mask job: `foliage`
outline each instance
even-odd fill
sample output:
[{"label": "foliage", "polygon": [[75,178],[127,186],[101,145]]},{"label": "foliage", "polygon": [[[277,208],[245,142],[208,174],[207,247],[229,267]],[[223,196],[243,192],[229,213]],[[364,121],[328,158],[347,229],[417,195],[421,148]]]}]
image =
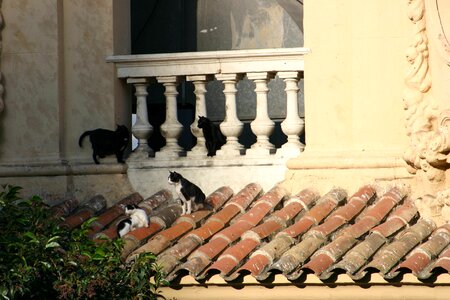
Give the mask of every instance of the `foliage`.
[{"label": "foliage", "polygon": [[86,236],[94,219],[87,221],[78,229],[70,231],[58,226],[58,220],[53,219],[49,209],[40,198],[35,196],[27,200],[19,198],[20,187],[6,185],[0,193],[0,299],[155,299],[159,296],[157,288],[168,283],[162,277],[159,267],[156,263],[156,257],[150,253],[143,253],[131,264],[123,264],[120,259],[123,244],[121,238],[113,241],[104,240],[100,243],[94,242]]}]

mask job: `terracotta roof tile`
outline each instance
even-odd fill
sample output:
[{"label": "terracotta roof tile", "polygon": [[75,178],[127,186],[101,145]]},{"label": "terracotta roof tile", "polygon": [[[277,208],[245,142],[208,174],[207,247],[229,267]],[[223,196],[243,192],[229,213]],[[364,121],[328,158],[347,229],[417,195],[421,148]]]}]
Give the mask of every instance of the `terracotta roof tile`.
[{"label": "terracotta roof tile", "polygon": [[157,216],[150,217],[150,223],[148,227],[139,228],[135,230],[131,231],[124,236],[122,238],[124,242],[122,253],[122,259],[126,260],[129,254],[142,244],[147,238],[153,235],[157,232],[172,225],[177,218],[181,215],[182,209],[180,205],[176,204],[173,204],[163,208],[159,211]]},{"label": "terracotta roof tile", "polygon": [[[319,199],[315,206],[309,211],[298,221],[281,232],[270,242],[253,253],[248,261],[240,268],[236,272],[244,274],[246,271],[259,278],[268,277],[261,272],[271,263],[282,255],[295,241],[295,239],[302,235],[314,225],[318,224],[324,218],[337,206],[346,198],[346,192],[341,189],[334,189]],[[259,259],[258,256],[263,256],[269,259]],[[259,263],[265,263],[265,265],[259,265]]]},{"label": "terracotta roof tile", "polygon": [[[366,185],[350,198],[347,204],[336,210],[331,216],[327,218],[323,224],[312,229],[308,232],[300,243],[293,247],[281,257],[279,263],[283,263],[284,257],[291,256],[296,260],[296,265],[294,265],[289,269],[285,268],[281,271],[285,273],[291,272],[297,265],[302,264],[321,246],[327,241],[329,235],[354,218],[364,209],[367,203],[375,197],[375,189]],[[305,265],[304,268],[312,270],[314,273],[319,274],[322,272],[329,266],[318,261],[325,261],[324,255],[328,257],[327,261],[335,262],[331,251],[330,253],[328,249],[319,251],[309,264]],[[296,253],[301,253],[300,257]]]},{"label": "terracotta roof tile", "polygon": [[70,198],[65,200],[61,203],[52,207],[51,209],[51,213],[55,218],[66,217],[70,215],[79,205],[79,201],[78,199],[74,197],[70,197]]},{"label": "terracotta roof tile", "polygon": [[[300,243],[293,247],[282,256],[279,261],[274,267],[286,273],[293,271],[297,266],[302,264],[322,245],[327,241],[329,235],[356,217],[365,207],[367,203],[375,197],[375,188],[368,186],[362,188],[350,198],[346,205],[339,208],[326,219],[323,224],[312,229],[308,232]],[[336,260],[334,253],[341,248],[339,244],[335,243],[335,248],[331,247],[322,249],[313,257],[312,262],[304,266],[304,269],[310,269],[316,274],[320,273]],[[281,268],[281,264],[285,263],[285,259],[288,263],[289,268],[285,267]],[[290,276],[296,279],[300,273],[298,272]],[[329,264],[324,264],[323,261],[329,261]],[[276,266],[280,263],[280,267]],[[328,257],[326,260],[324,256]]]},{"label": "terracotta roof tile", "polygon": [[398,238],[378,251],[371,262],[366,267],[362,269],[361,274],[366,275],[363,273],[371,273],[375,270],[384,275],[388,273],[404,256],[423,240],[429,236],[435,227],[434,223],[428,220],[421,219],[414,225],[402,232]]},{"label": "terracotta roof tile", "polygon": [[92,223],[91,228],[88,235],[92,237],[108,225],[121,215],[123,214],[123,210],[122,205],[127,205],[132,204],[137,205],[142,202],[143,198],[139,193],[133,193],[124,198],[109,208],[101,214],[96,217],[97,219]]},{"label": "terracotta roof tile", "polygon": [[432,263],[420,273],[418,277],[422,279],[431,277],[437,275],[441,273],[449,273],[450,271],[450,245],[444,250],[443,250],[436,261]]},{"label": "terracotta roof tile", "polygon": [[[223,209],[218,212],[207,220],[204,226],[211,228],[208,224],[211,222],[217,222],[222,228],[235,216],[246,209],[251,203],[255,199],[261,194],[262,190],[261,185],[252,182],[242,189],[239,193],[234,196],[224,205]],[[177,244],[160,254],[159,259],[161,263],[163,271],[167,273],[171,272],[181,261],[185,257],[197,248],[203,241],[194,234],[187,236],[179,241]],[[198,229],[201,230],[203,226]],[[213,234],[212,230],[210,234]]]},{"label": "terracotta roof tile", "polygon": [[205,271],[205,275],[211,274],[218,271],[223,277],[230,273],[233,269],[237,267],[241,261],[245,258],[260,244],[261,240],[276,232],[285,226],[286,222],[294,217],[304,208],[308,208],[310,204],[318,198],[318,196],[315,192],[308,190],[304,190],[295,197],[290,198],[285,204],[283,208],[273,213],[265,222],[250,230],[244,233],[241,240],[231,247],[225,250],[212,266]]},{"label": "terracotta roof tile", "polygon": [[146,211],[147,215],[151,215],[155,209],[164,203],[169,202],[173,200],[173,196],[171,192],[168,190],[164,189],[160,191],[159,191],[146,199],[145,199],[138,204],[138,206]]},{"label": "terracotta roof tile", "polygon": [[[171,193],[167,190],[161,190],[144,200],[140,194],[134,193],[124,198],[107,210],[107,211],[100,215],[94,224],[91,234],[97,242],[100,242],[102,238],[114,239],[118,237],[116,228],[118,223],[126,217],[122,208],[121,205],[135,204],[142,208],[149,216],[153,211],[153,210],[165,203],[170,202],[173,198]],[[107,226],[108,225],[110,226],[99,233],[98,230]]]},{"label": "terracotta roof tile", "polygon": [[[199,248],[189,256],[188,260],[181,266],[177,269],[185,269],[196,276],[208,266],[212,259],[221,253],[228,245],[236,240],[246,231],[258,224],[263,218],[268,213],[287,195],[286,190],[279,186],[276,186],[260,197],[249,211],[238,218],[233,224],[214,235],[211,239],[211,241]],[[194,259],[197,257],[201,257],[201,259]]]},{"label": "terracotta roof tile", "polygon": [[96,195],[86,202],[71,215],[64,220],[60,225],[67,228],[72,229],[77,227],[103,210],[106,206],[106,199],[101,195]]},{"label": "terracotta roof tile", "polygon": [[[143,252],[151,252],[157,255],[159,254],[179,238],[192,229],[198,226],[203,219],[210,215],[210,211],[196,211],[190,215],[186,215],[178,218],[173,226],[161,232],[155,236],[145,244],[133,252],[133,255]],[[212,204],[214,209],[218,209],[233,195],[233,191],[228,187],[221,187],[208,196],[206,200],[208,203]]]},{"label": "terracotta roof tile", "polygon": [[440,227],[430,236],[429,240],[415,248],[408,256],[406,260],[396,267],[394,271],[391,272],[391,278],[403,272],[411,272],[416,276],[438,256],[450,243],[450,223]]},{"label": "terracotta roof tile", "polygon": [[[135,230],[123,237],[125,244],[123,258],[133,259],[134,255],[143,252],[154,252],[158,257],[158,261],[169,280],[180,279],[184,276],[191,276],[200,281],[208,280],[217,273],[226,281],[235,282],[250,274],[260,281],[271,281],[280,272],[290,281],[300,282],[309,278],[306,274],[311,273],[326,282],[337,280],[339,274],[345,273],[355,281],[370,281],[373,273],[378,273],[387,281],[401,282],[404,273],[411,273],[420,280],[433,281],[441,274],[450,272],[450,224],[436,228],[433,222],[420,217],[406,189],[395,185],[384,193],[376,195],[375,190],[382,191],[383,187],[371,185],[363,186],[346,201],[347,191],[336,187],[321,197],[314,191],[307,189],[292,197],[288,197],[285,190],[278,185],[263,195],[260,184],[251,183],[233,196],[230,188],[222,187],[207,197],[207,201],[215,207],[213,211],[200,210],[190,215],[181,215],[181,207],[166,190],[160,191],[158,199],[144,199],[138,204],[151,214],[149,227]],[[102,234],[115,239],[117,222],[125,216],[113,206],[101,215],[105,203],[100,196],[83,205],[65,220],[63,225],[73,228],[96,214],[103,230]],[[76,205],[70,201],[51,208],[55,216],[69,215]],[[93,231],[99,230],[95,222]]]},{"label": "terracotta roof tile", "polygon": [[[404,195],[400,189],[394,188],[385,194],[371,207],[364,214],[354,225],[348,227],[341,231],[335,239],[320,250],[317,255],[318,257],[316,262],[305,266],[304,270],[300,266],[322,245],[326,242],[325,237],[319,235],[311,236],[289,250],[272,268],[282,271],[291,280],[295,280],[299,278],[304,271],[316,273],[317,275],[321,273],[339,259],[348,250],[357,242],[356,238],[366,233],[368,229],[383,219],[395,205],[403,199]],[[373,195],[371,190],[366,191],[367,195]],[[323,257],[328,255],[328,258]],[[297,268],[297,271],[292,271]],[[291,271],[293,273],[288,275]]]},{"label": "terracotta roof tile", "polygon": [[[345,254],[341,261],[333,266],[330,264],[325,267],[330,267],[329,271],[321,274],[321,279],[329,278],[333,270],[341,269],[352,275],[368,262],[373,255],[382,245],[386,243],[389,237],[408,224],[416,214],[417,210],[413,204],[408,201],[393,212],[389,218],[382,224],[373,228],[365,239]],[[335,260],[339,259],[356,241],[355,239],[349,238],[342,235],[336,239],[346,240],[349,243],[347,245],[341,244],[335,249],[339,249],[339,253],[334,252],[334,256]],[[324,247],[327,248],[336,243],[333,242]],[[320,272],[319,274],[326,269],[324,267]],[[398,222],[400,216],[402,222]],[[391,228],[388,230],[385,228]]]},{"label": "terracotta roof tile", "polygon": [[[167,227],[174,223],[174,225],[156,236],[146,244],[134,251],[128,260],[132,260],[134,256],[142,252],[151,252],[155,254],[159,254],[176,240],[189,231],[194,228],[197,227],[204,218],[212,213],[208,211],[198,211],[191,214],[180,217],[181,211],[181,206],[177,205],[174,205],[167,208],[165,213],[161,212],[156,216],[150,217],[150,224],[156,223],[160,225],[159,229],[155,230],[139,228],[139,229],[129,233],[131,240],[127,245],[128,236],[125,236],[125,244],[122,256],[125,257],[133,250],[141,244],[144,238],[134,238],[136,234],[138,234],[142,231],[147,233],[141,235],[146,238]],[[228,187],[220,187],[208,196],[205,201],[211,204],[214,210],[219,209],[233,194],[233,190]],[[177,217],[178,219],[174,222]]]}]

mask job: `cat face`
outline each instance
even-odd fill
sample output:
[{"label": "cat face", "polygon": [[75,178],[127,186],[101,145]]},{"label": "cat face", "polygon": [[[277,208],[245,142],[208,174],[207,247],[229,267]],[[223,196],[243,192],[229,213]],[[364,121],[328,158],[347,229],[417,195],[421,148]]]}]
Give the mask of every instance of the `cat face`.
[{"label": "cat face", "polygon": [[130,138],[130,134],[128,128],[124,125],[117,125],[117,127],[116,131],[119,135],[123,142],[126,147],[128,143]]},{"label": "cat face", "polygon": [[131,214],[137,209],[138,209],[140,208],[136,205],[132,204],[127,204],[129,205],[124,206],[124,211],[126,215],[130,215]]},{"label": "cat face", "polygon": [[170,175],[169,173],[168,182],[169,184],[174,185],[179,182],[182,177],[179,173],[175,172],[169,171]]},{"label": "cat face", "polygon": [[208,118],[201,116],[199,116],[198,124],[198,128],[205,128],[209,122],[210,122]]}]

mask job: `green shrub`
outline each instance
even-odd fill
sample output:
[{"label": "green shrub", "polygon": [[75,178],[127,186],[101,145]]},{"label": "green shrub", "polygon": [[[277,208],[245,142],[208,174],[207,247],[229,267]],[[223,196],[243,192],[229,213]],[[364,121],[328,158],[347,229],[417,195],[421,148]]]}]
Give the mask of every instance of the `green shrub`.
[{"label": "green shrub", "polygon": [[160,269],[156,263],[156,257],[150,253],[143,253],[131,264],[123,264],[120,259],[123,244],[121,238],[113,241],[106,240],[101,243],[95,243],[87,237],[88,230],[94,218],[84,223],[81,228],[70,231],[58,226],[58,220],[53,219],[48,208],[38,196],[27,200],[22,199],[18,196],[21,188],[7,185],[0,194],[0,299],[156,299],[159,295],[157,288],[168,283],[162,277]]}]

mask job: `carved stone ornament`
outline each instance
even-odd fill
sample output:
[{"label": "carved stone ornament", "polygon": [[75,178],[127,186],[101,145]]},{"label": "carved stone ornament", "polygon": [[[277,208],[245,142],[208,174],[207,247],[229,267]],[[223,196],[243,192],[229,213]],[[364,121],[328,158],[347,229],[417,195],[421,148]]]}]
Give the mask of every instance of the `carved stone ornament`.
[{"label": "carved stone ornament", "polygon": [[438,192],[436,196],[429,195],[425,195],[417,199],[415,203],[419,211],[420,211],[421,217],[426,218],[432,219],[438,227],[446,223],[450,223],[450,189],[446,189],[445,191]]},{"label": "carved stone ornament", "polygon": [[445,178],[445,170],[450,167],[449,155],[450,149],[450,140],[449,129],[450,111],[447,110],[441,111],[437,102],[431,92],[431,86],[432,82],[431,77],[429,55],[428,40],[425,17],[425,0],[408,0],[408,15],[414,26],[414,36],[412,44],[407,48],[406,58],[410,65],[405,81],[406,86],[403,97],[404,105],[406,113],[406,125],[407,133],[410,138],[410,144],[404,155],[404,159],[408,163],[410,172],[415,174],[417,171],[421,170],[431,182],[442,182]]}]

